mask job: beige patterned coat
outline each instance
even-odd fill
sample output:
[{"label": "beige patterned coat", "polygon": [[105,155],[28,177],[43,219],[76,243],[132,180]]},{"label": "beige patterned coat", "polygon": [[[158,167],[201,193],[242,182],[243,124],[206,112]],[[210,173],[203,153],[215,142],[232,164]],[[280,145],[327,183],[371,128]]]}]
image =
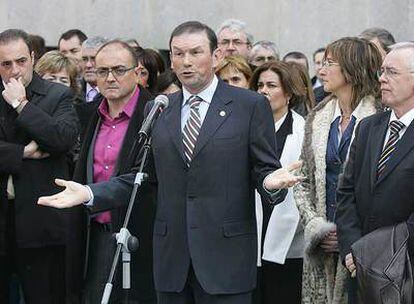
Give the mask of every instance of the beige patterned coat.
[{"label": "beige patterned coat", "polygon": [[[301,157],[304,162],[301,171],[306,180],[295,187],[294,194],[295,200],[300,213],[305,235],[305,252],[302,289],[302,303],[311,304],[338,304],[347,303],[346,286],[346,280],[347,274],[346,270],[334,255],[324,253],[318,246],[321,239],[325,237],[335,224],[326,220],[326,190],[325,186],[326,170],[326,163],[325,158],[330,127],[336,108],[337,98],[329,96],[323,101],[309,114],[305,126],[305,133]],[[357,124],[364,117],[374,114],[379,108],[372,97],[364,97],[353,113]]]}]

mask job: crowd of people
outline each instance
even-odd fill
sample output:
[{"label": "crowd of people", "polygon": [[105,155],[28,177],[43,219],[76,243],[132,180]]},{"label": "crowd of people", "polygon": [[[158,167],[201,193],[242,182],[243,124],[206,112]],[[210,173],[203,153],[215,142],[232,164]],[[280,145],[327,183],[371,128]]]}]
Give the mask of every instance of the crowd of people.
[{"label": "crowd of people", "polygon": [[281,56],[275,43],[265,40],[255,42],[244,21],[232,19],[223,22],[215,32],[205,24],[193,20],[178,25],[170,35],[168,59],[155,49],[145,48],[135,39],[111,39],[100,36],[88,36],[76,28],[61,34],[56,49],[47,52],[42,37],[11,28],[0,33],[0,224],[0,303],[53,304],[100,303],[116,246],[114,235],[122,227],[137,169],[141,162],[143,142],[138,132],[157,95],[167,95],[169,102],[152,125],[151,154],[144,167],[148,177],[140,187],[128,229],[139,241],[139,249],[131,256],[131,289],[122,290],[122,269],[116,272],[110,303],[211,304],[330,303],[413,303],[414,211],[410,191],[414,166],[414,42],[399,42],[385,29],[373,28],[328,43],[313,52],[313,72],[305,54],[295,49]]}]

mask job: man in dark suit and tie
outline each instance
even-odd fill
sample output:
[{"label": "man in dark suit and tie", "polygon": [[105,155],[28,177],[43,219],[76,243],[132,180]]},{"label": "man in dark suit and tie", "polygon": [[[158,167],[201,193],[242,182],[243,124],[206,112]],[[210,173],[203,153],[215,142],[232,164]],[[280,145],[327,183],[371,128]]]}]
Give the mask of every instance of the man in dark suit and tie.
[{"label": "man in dark suit and tie", "polygon": [[361,122],[356,131],[354,140],[349,155],[349,159],[338,189],[338,206],[336,216],[340,252],[348,269],[354,276],[356,267],[351,252],[351,245],[363,236],[379,228],[396,224],[407,220],[414,211],[414,205],[412,195],[414,181],[414,43],[400,43],[393,46],[391,51],[385,58],[380,73],[382,102],[392,110],[371,116]]},{"label": "man in dark suit and tie", "polygon": [[[155,122],[152,132],[152,152],[158,184],[157,210],[154,226],[154,277],[159,303],[251,303],[251,294],[256,282],[256,250],[257,242],[255,218],[254,187],[274,202],[282,200],[284,191],[276,192],[274,190],[291,186],[301,179],[289,171],[301,166],[296,164],[287,169],[281,169],[275,154],[274,126],[270,107],[265,98],[253,92],[229,86],[215,77],[213,67],[216,56],[217,38],[210,28],[200,22],[187,22],[178,26],[171,35],[170,44],[172,67],[183,85],[183,90],[170,96],[170,104]],[[102,211],[127,202],[130,194],[134,175],[130,174],[113,179],[108,183],[85,186],[73,182],[57,181],[67,189],[57,195],[40,199],[38,203],[61,208],[77,205],[88,201],[92,212]]]}]

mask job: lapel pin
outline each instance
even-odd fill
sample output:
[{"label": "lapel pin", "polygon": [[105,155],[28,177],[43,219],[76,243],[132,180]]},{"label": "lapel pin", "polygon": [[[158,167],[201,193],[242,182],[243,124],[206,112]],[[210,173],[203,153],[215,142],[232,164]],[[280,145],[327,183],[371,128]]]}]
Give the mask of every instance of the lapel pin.
[{"label": "lapel pin", "polygon": [[224,117],[226,114],[227,113],[223,110],[219,112],[219,115],[222,117]]}]

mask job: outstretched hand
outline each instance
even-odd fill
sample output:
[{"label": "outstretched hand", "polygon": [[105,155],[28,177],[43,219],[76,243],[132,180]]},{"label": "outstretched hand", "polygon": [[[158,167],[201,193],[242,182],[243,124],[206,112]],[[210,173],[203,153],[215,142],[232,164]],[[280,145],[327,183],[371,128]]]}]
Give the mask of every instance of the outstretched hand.
[{"label": "outstretched hand", "polygon": [[287,166],[274,171],[267,176],[264,181],[264,185],[267,190],[272,191],[280,189],[287,188],[291,187],[304,180],[306,178],[295,174],[302,166],[302,161],[297,161],[292,163]]},{"label": "outstretched hand", "polygon": [[68,208],[82,204],[89,201],[91,198],[88,189],[83,185],[72,181],[68,181],[61,179],[55,179],[56,185],[66,188],[64,190],[54,195],[41,197],[39,198],[37,203],[40,205],[62,209],[64,208]]}]

